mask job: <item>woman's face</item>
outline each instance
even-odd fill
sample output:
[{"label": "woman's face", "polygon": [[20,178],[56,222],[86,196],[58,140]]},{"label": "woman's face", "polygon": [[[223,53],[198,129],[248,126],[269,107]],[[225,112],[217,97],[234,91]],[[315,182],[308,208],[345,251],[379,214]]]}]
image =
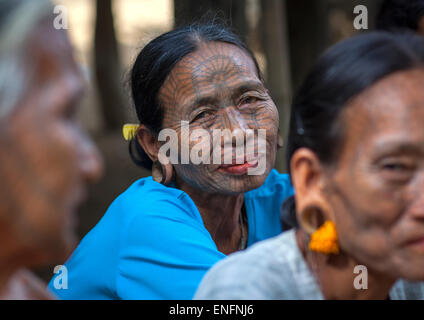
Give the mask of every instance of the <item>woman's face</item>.
[{"label": "woman's face", "polygon": [[367,267],[397,278],[424,280],[424,89],[424,70],[417,69],[393,74],[383,79],[353,100],[342,113],[342,120],[345,126],[344,141],[337,163],[328,173],[328,198],[334,212],[341,248]]},{"label": "woman's face", "polygon": [[[233,45],[220,42],[209,42],[201,45],[199,49],[183,58],[174,68],[165,81],[159,93],[159,99],[164,109],[163,128],[173,129],[177,132],[180,145],[187,143],[190,154],[189,164],[174,164],[177,176],[192,187],[204,192],[228,194],[236,194],[258,187],[263,184],[274,163],[275,159],[278,124],[278,111],[259,77],[254,63],[247,53]],[[196,137],[188,139],[183,130],[182,121],[187,121],[189,132],[194,133],[197,128],[208,134],[209,139]],[[209,164],[205,161],[196,165],[191,157],[194,153],[202,155],[208,154]],[[241,138],[238,148],[235,139],[219,139],[221,133],[225,136],[224,129]],[[258,129],[265,130],[263,149],[258,144]],[[250,169],[257,168],[262,165],[264,170],[259,174],[250,174]],[[236,161],[237,151],[242,161]],[[253,131],[256,139],[251,140]],[[225,161],[224,152],[228,155]],[[207,145],[210,149],[202,149]],[[253,146],[252,152],[248,146]],[[201,149],[207,151],[196,152]],[[221,149],[221,154],[217,153]]]},{"label": "woman's face", "polygon": [[84,85],[81,74],[72,57],[72,50],[65,33],[54,29],[50,19],[42,23],[32,31],[28,43],[28,52],[32,52],[23,68],[33,68],[33,75],[30,81],[30,87],[7,120],[7,125],[1,126],[0,141],[0,180],[2,184],[0,196],[1,207],[7,208],[6,213],[0,217],[2,225],[9,226],[9,232],[19,244],[32,252],[35,263],[65,259],[77,241],[74,233],[76,209],[85,195],[86,182],[99,178],[102,168],[102,163],[97,150],[87,136],[81,130],[76,121],[76,108],[81,97]]}]

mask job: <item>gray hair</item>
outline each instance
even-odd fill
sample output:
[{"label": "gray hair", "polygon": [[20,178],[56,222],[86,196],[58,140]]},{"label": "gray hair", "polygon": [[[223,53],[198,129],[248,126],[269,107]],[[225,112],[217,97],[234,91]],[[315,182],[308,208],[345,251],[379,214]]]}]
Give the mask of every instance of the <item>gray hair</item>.
[{"label": "gray hair", "polygon": [[24,63],[25,47],[29,34],[39,22],[53,12],[53,7],[49,0],[0,0],[0,121],[5,119],[16,106],[19,101],[28,89],[30,82],[32,70]]}]

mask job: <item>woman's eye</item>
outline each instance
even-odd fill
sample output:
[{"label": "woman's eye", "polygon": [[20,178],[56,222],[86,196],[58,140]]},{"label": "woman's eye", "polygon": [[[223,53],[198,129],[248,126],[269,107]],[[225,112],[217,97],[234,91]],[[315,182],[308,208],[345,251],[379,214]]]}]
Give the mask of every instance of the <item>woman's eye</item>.
[{"label": "woman's eye", "polygon": [[386,162],[388,163],[383,163],[381,167],[383,175],[387,180],[397,182],[404,182],[409,180],[412,176],[415,168],[413,164],[401,162]]},{"label": "woman's eye", "polygon": [[414,167],[412,164],[400,162],[386,162],[388,163],[383,163],[382,166],[383,170],[389,171],[400,172],[405,171],[403,172],[409,171],[413,171]]},{"label": "woman's eye", "polygon": [[65,119],[69,119],[71,120],[75,119],[75,118],[77,114],[77,105],[76,103],[72,103],[67,105],[63,112],[63,116]]},{"label": "woman's eye", "polygon": [[392,171],[396,171],[407,170],[408,168],[404,165],[402,164],[395,163],[391,164],[385,164],[383,167],[383,169]]},{"label": "woman's eye", "polygon": [[210,111],[203,111],[201,112],[195,116],[196,117],[192,120],[195,121],[200,120],[212,114],[211,113]]},{"label": "woman's eye", "polygon": [[258,99],[256,97],[252,96],[247,96],[249,97],[246,97],[242,99],[240,104],[250,104],[256,102]]}]

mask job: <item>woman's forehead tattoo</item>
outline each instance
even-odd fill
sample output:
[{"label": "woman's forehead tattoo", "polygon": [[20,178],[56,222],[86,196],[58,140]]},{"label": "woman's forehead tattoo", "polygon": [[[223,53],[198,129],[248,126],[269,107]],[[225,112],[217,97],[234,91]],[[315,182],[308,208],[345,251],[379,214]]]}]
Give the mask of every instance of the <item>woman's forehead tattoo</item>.
[{"label": "woman's forehead tattoo", "polygon": [[160,100],[163,105],[174,106],[170,113],[179,112],[181,118],[181,112],[205,100],[210,100],[226,91],[236,89],[240,91],[240,87],[247,87],[251,86],[252,82],[257,82],[256,87],[263,86],[258,76],[256,68],[251,58],[240,49],[230,44],[214,42],[202,45],[193,53],[187,56],[176,65],[165,81],[163,86],[160,91]]}]

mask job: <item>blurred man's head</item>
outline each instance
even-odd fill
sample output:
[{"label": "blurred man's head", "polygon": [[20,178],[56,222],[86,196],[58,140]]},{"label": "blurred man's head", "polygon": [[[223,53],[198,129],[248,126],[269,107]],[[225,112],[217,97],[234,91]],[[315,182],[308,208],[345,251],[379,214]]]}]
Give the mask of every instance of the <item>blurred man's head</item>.
[{"label": "blurred man's head", "polygon": [[402,31],[409,30],[424,35],[424,0],[384,0],[377,18],[377,29],[392,31]]},{"label": "blurred man's head", "polygon": [[84,83],[79,69],[73,58],[70,44],[64,31],[53,29],[53,8],[48,0],[0,0],[0,179],[1,183],[0,202],[0,233],[2,252],[9,245],[9,251],[23,257],[24,263],[37,264],[63,260],[68,255],[75,244],[74,221],[75,212],[85,193],[85,186],[88,180],[96,179],[101,171],[101,162],[97,151],[90,140],[81,130],[76,121],[76,108],[83,93]]}]

